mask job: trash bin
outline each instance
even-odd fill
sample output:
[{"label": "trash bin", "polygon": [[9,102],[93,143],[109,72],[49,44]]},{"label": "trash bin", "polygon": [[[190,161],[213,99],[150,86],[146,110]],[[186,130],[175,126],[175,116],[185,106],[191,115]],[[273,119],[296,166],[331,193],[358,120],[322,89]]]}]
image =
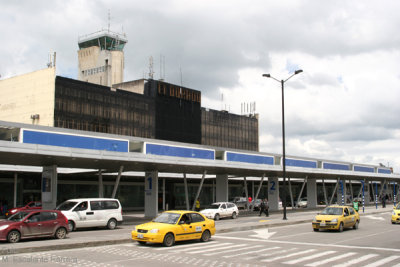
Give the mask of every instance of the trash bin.
[{"label": "trash bin", "polygon": [[359,205],[358,201],[353,201],[353,207],[358,213],[359,209]]}]

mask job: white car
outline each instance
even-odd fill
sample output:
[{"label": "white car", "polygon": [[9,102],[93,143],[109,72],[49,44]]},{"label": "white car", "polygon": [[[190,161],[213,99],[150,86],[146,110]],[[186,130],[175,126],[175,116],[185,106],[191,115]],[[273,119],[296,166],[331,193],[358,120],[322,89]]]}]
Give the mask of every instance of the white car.
[{"label": "white car", "polygon": [[302,208],[306,208],[307,206],[307,198],[301,198],[297,204],[297,207]]},{"label": "white car", "polygon": [[71,199],[60,204],[56,209],[61,211],[68,220],[69,231],[72,231],[78,228],[93,227],[106,227],[110,229],[115,229],[117,225],[122,223],[123,219],[122,214],[122,208],[118,199],[100,198],[91,198],[85,199]]},{"label": "white car", "polygon": [[229,217],[233,218],[233,219],[237,218],[237,217],[239,213],[238,207],[233,203],[227,202],[217,202],[212,204],[209,208],[200,211],[200,213],[210,219],[219,220],[220,218]]}]

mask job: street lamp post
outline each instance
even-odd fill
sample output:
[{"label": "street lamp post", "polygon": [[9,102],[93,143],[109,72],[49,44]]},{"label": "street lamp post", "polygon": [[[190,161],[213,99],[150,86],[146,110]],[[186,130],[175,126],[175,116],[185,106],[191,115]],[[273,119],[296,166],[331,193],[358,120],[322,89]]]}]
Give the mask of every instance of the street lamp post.
[{"label": "street lamp post", "polygon": [[269,74],[263,74],[262,76],[267,78],[271,78],[281,83],[282,97],[282,148],[283,153],[282,156],[283,176],[283,197],[282,201],[283,209],[283,220],[287,220],[286,213],[286,163],[285,142],[285,126],[284,105],[284,86],[285,82],[295,75],[300,74],[298,73],[304,72],[301,70],[296,70],[294,73],[285,80],[279,80],[273,77]]}]

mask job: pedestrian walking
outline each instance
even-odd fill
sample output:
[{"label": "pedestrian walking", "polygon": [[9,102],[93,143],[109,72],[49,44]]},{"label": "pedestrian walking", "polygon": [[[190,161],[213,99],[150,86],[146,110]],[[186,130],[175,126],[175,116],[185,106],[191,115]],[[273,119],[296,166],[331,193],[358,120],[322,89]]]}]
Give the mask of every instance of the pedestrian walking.
[{"label": "pedestrian walking", "polygon": [[263,199],[260,204],[260,211],[259,216],[261,216],[263,212],[264,214],[265,212],[266,217],[270,216],[269,215],[268,209],[269,209],[268,205],[268,201],[265,199]]},{"label": "pedestrian walking", "polygon": [[383,208],[387,207],[386,206],[386,197],[384,194],[382,197],[381,195],[382,207]]},{"label": "pedestrian walking", "polygon": [[200,209],[200,202],[197,198],[195,206],[197,212],[198,211],[199,213]]}]

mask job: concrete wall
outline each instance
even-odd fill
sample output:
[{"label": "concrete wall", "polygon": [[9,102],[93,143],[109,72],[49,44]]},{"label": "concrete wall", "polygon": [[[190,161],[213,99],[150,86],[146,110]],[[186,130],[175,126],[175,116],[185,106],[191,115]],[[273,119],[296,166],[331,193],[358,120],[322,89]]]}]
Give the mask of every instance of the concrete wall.
[{"label": "concrete wall", "polygon": [[123,83],[124,59],[124,53],[121,51],[115,51],[101,50],[100,47],[94,46],[78,50],[78,80],[84,81],[111,87],[113,83],[114,84]]},{"label": "concrete wall", "polygon": [[[0,120],[15,122],[48,126],[54,126],[55,89],[55,68],[48,68],[13,77],[8,79],[0,80]],[[38,118],[32,119],[31,115],[39,115]]]}]

